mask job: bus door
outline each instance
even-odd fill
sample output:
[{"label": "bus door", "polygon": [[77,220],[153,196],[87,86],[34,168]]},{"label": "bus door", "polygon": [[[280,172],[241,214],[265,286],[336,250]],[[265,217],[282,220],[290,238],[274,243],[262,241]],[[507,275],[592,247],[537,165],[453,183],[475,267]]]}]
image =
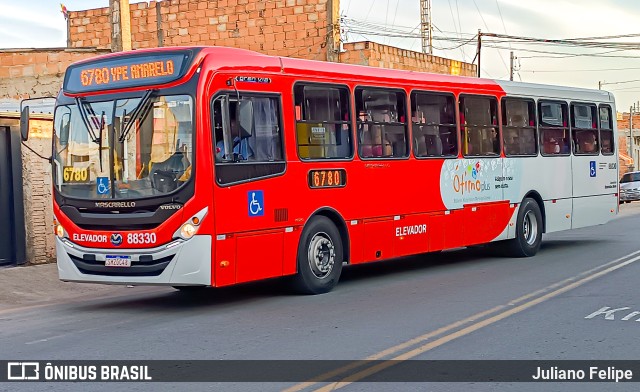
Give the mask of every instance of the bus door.
[{"label": "bus door", "polygon": [[[217,96],[212,102],[213,120],[213,136],[215,160],[214,173],[216,183],[214,191],[214,214],[216,222],[215,281],[218,286],[279,276],[283,275],[285,234],[289,234],[282,225],[288,214],[285,206],[278,205],[288,199],[279,194],[287,188],[283,177],[277,175],[284,172],[285,166],[282,150],[280,97],[272,94],[247,94],[234,92]],[[288,260],[295,260],[295,256],[286,255]],[[287,249],[297,249],[287,243]]]},{"label": "bus door", "polygon": [[573,205],[572,228],[578,228],[606,222],[613,217],[617,208],[617,198],[615,194],[617,190],[617,160],[613,150],[613,134],[611,116],[611,110],[609,106],[601,106],[599,111],[595,104],[581,104],[573,103],[571,107],[571,115],[573,148],[572,165]]}]

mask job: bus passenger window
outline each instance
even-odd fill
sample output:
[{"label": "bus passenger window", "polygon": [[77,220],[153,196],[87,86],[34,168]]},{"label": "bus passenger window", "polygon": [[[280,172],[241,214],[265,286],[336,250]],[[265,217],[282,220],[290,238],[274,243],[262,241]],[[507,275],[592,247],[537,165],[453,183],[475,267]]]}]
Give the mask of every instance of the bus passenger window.
[{"label": "bus passenger window", "polygon": [[357,119],[358,131],[359,152],[360,158],[395,158],[408,156],[408,143],[406,122],[405,93],[380,89],[368,89],[358,88],[355,93],[356,101],[356,109],[359,114]]},{"label": "bus passenger window", "polygon": [[298,153],[301,159],[347,159],[353,156],[353,144],[351,140],[350,101],[348,88],[329,85],[318,85],[297,84],[294,88],[294,95],[296,111],[296,129],[298,149]]},{"label": "bus passenger window", "polygon": [[454,95],[443,94],[414,92],[411,97],[412,129],[412,135],[414,143],[414,155],[417,157],[434,157],[457,156],[457,137],[455,117]]},{"label": "bus passenger window", "polygon": [[567,156],[570,152],[570,141],[567,117],[567,106],[565,102],[543,101],[539,101],[539,123],[541,150],[542,154],[546,156]]},{"label": "bus passenger window", "polygon": [[598,145],[598,139],[596,105],[580,104],[571,104],[571,121],[574,144],[574,153],[578,155],[597,155],[599,150]]},{"label": "bus passenger window", "polygon": [[601,106],[599,109],[600,138],[601,140],[601,151],[603,155],[611,155],[615,152],[614,147],[615,146],[614,139],[613,127],[611,115],[611,108],[608,106]]},{"label": "bus passenger window", "polygon": [[494,156],[500,154],[500,139],[498,135],[497,112],[497,103],[494,97],[470,96],[462,96],[460,100],[461,126],[463,137],[463,142],[462,147],[464,156]]},{"label": "bus passenger window", "polygon": [[506,98],[502,100],[502,113],[503,139],[504,151],[506,156],[533,156],[537,155],[537,142],[535,122],[535,111],[534,102],[529,100],[510,98]]},{"label": "bus passenger window", "polygon": [[212,104],[212,118],[214,142],[214,152],[216,164],[216,176],[218,184],[225,184],[249,180],[277,174],[284,171],[283,141],[280,123],[280,102],[278,97],[269,97],[264,95],[256,96],[241,94],[230,94],[216,97]]}]

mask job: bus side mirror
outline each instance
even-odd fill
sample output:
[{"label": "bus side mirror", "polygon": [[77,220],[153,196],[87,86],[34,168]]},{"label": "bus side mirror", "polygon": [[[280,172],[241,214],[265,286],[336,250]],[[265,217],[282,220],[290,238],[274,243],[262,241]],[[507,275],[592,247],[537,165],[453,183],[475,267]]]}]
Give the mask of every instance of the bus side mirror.
[{"label": "bus side mirror", "polygon": [[61,121],[60,132],[59,141],[60,145],[66,145],[68,144],[70,125],[70,113],[66,113],[62,115]]},{"label": "bus side mirror", "polygon": [[238,121],[240,133],[240,137],[244,138],[252,136],[254,128],[254,123],[253,102],[248,100],[244,100],[239,102],[238,113]]},{"label": "bus side mirror", "polygon": [[20,120],[20,127],[21,137],[23,141],[27,141],[28,140],[29,128],[29,117],[30,113],[29,110],[29,106],[24,106],[21,111]]}]

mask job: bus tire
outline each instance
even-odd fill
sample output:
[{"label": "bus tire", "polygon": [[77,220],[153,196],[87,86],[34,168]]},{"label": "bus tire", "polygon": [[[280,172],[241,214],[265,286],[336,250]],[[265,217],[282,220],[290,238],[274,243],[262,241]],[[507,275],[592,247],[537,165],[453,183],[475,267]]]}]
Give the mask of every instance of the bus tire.
[{"label": "bus tire", "polygon": [[540,208],[536,201],[530,198],[525,198],[521,205],[518,214],[516,226],[516,237],[510,240],[504,242],[504,249],[509,257],[530,257],[535,255],[541,246],[543,222]]},{"label": "bus tire", "polygon": [[297,256],[297,273],[294,278],[294,289],[298,292],[306,294],[321,294],[331,291],[337,283],[341,274],[343,258],[343,245],[339,231],[330,219],[324,216],[314,216],[305,227],[300,238]]}]

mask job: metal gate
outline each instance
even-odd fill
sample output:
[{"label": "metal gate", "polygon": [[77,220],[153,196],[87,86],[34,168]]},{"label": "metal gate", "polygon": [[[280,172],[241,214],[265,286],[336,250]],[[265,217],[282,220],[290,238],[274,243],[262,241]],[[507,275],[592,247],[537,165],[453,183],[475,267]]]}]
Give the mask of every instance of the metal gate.
[{"label": "metal gate", "polygon": [[21,264],[25,262],[25,236],[24,213],[24,204],[22,198],[22,165],[20,151],[20,141],[18,132],[11,132],[9,127],[0,126],[0,265]]}]

